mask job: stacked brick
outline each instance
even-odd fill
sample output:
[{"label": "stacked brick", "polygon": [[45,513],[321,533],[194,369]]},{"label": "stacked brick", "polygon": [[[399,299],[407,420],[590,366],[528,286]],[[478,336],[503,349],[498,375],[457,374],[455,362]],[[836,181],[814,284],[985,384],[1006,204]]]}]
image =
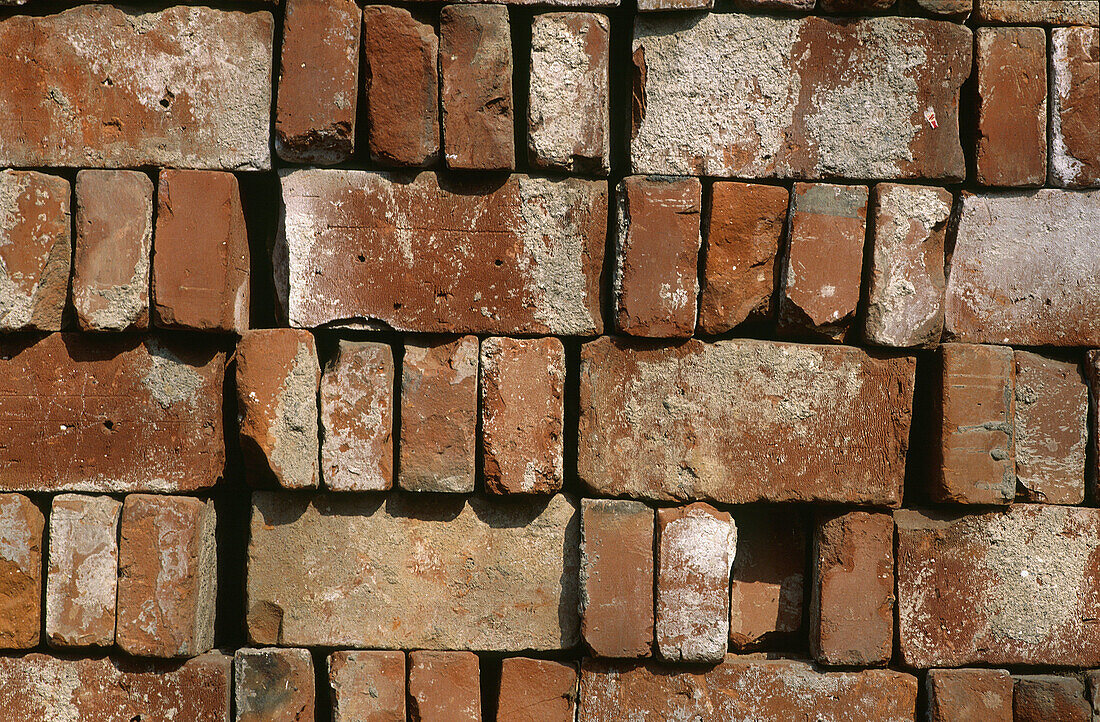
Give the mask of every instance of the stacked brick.
[{"label": "stacked brick", "polygon": [[0,0],[0,326],[0,717],[18,722],[173,720],[220,722],[752,720],[1100,721],[1100,11],[1093,0],[646,0],[516,0],[362,5],[351,0],[259,0],[127,10],[107,2],[41,8]]}]

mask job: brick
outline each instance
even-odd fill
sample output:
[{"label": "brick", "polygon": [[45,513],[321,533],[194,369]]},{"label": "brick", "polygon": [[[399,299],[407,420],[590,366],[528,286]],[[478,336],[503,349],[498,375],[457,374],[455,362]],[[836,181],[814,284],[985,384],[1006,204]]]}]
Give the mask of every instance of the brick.
[{"label": "brick", "polygon": [[132,494],[126,497],[121,514],[120,530],[116,641],[121,649],[131,655],[157,657],[191,657],[206,652],[213,646],[215,607],[217,588],[217,552],[215,542],[215,510],[212,502],[189,497]]},{"label": "brick", "polygon": [[[588,7],[606,7],[611,8],[620,6],[622,0],[488,0],[493,3],[508,6],[535,6],[553,8],[569,8],[581,6]],[[487,0],[456,0],[455,4],[475,4],[484,2]],[[420,5],[437,2],[437,0],[412,0],[413,3]]]},{"label": "brick", "polygon": [[1100,718],[1100,670],[1090,670],[1085,673],[1085,679],[1092,705],[1093,713],[1093,722]]},{"label": "brick", "polygon": [[721,512],[701,501],[682,507],[657,509],[658,551],[655,624],[657,650],[666,661],[719,663],[725,655],[729,633],[730,569],[738,531],[728,512]]},{"label": "brick", "polygon": [[344,491],[384,490],[393,486],[394,361],[391,348],[384,343],[351,341],[340,339],[333,355],[326,364],[320,386],[321,468],[325,486],[330,489]]},{"label": "brick", "polygon": [[318,459],[319,455],[318,392],[321,376],[316,345],[311,332],[293,329],[264,329],[245,332],[236,348],[236,380],[240,443],[250,481],[257,486],[272,481],[282,488],[300,489],[317,487],[319,483]]},{"label": "brick", "polygon": [[330,655],[328,662],[329,679],[332,690],[333,722],[406,722],[406,668],[405,653],[398,651],[338,651]]},{"label": "brick", "polygon": [[36,341],[11,337],[0,340],[0,461],[0,490],[121,492],[128,491],[189,491],[213,485],[222,476],[225,459],[221,409],[225,356],[219,345],[211,339],[120,335],[53,334]]},{"label": "brick", "polygon": [[813,10],[817,0],[733,0],[734,7],[739,9],[750,10],[789,10],[796,11],[800,10],[805,11]]},{"label": "brick", "polygon": [[735,515],[737,530],[737,545],[731,572],[730,646],[739,649],[751,649],[768,646],[800,631],[802,627],[806,565],[806,537],[802,515],[783,510],[755,510]]},{"label": "brick", "polygon": [[563,481],[563,464],[564,388],[566,371],[565,349],[558,338],[524,339],[492,337],[482,340],[480,354],[481,442],[486,490],[493,493],[527,493],[550,494],[560,491]]},{"label": "brick", "polygon": [[653,509],[638,501],[603,499],[581,499],[582,529],[580,581],[581,593],[581,633],[592,655],[603,657],[650,657],[654,636],[654,550],[655,518]]},{"label": "brick", "polygon": [[410,719],[416,722],[481,722],[481,709],[479,659],[474,653],[460,651],[414,651],[409,653],[409,671],[408,690]]},{"label": "brick", "polygon": [[[641,16],[634,25],[631,172],[750,178],[964,179],[965,163],[958,132],[959,90],[971,71],[971,31],[961,25],[916,18],[868,18],[841,23],[818,17],[795,18],[740,14],[710,14],[690,23],[673,16]],[[930,108],[935,113],[936,128],[922,117]],[[858,81],[847,71],[860,67]]]},{"label": "brick", "polygon": [[354,151],[356,110],[357,104],[361,12],[354,0],[287,0],[284,13],[274,137],[276,152],[281,159],[291,162],[329,165],[347,160]]},{"label": "brick", "polygon": [[1079,363],[1052,359],[1029,352],[1015,351],[1015,449],[1017,486],[1026,500],[1058,504],[1079,504],[1085,500],[1088,398],[1088,388]]},{"label": "brick", "polygon": [[1092,451],[1092,457],[1094,464],[1092,471],[1092,478],[1094,486],[1093,499],[1100,499],[1100,350],[1087,351],[1086,371],[1090,384],[1091,407]]},{"label": "brick", "polygon": [[1079,677],[1048,675],[1014,675],[1013,679],[1014,685],[1013,705],[1015,722],[1043,722],[1049,720],[1058,720],[1062,722],[1090,722],[1092,715],[1091,705],[1086,701],[1085,686]]},{"label": "brick", "polygon": [[933,427],[933,470],[929,477],[929,491],[931,500],[942,503],[982,504],[1007,504],[1013,501],[1016,490],[1015,463],[1015,367],[1012,348],[967,344],[946,343],[938,348],[934,372],[936,381],[934,418],[940,419]]},{"label": "brick", "polygon": [[864,336],[871,343],[884,346],[918,347],[938,345],[943,327],[943,299],[945,282],[944,255],[946,230],[953,203],[952,194],[945,189],[880,183],[872,191],[874,226]]},{"label": "brick", "polygon": [[183,171],[166,169],[160,172],[152,281],[153,318],[156,326],[241,333],[249,328],[249,246],[237,179],[232,174],[214,171]]},{"label": "brick", "polygon": [[42,514],[30,499],[20,494],[0,494],[0,649],[25,649],[37,646],[40,639],[41,615],[43,532],[45,522]]},{"label": "brick", "polygon": [[79,327],[87,331],[118,331],[147,328],[149,324],[150,261],[153,227],[153,185],[144,172],[112,170],[82,170],[77,173],[75,187],[76,209],[76,233],[72,289],[72,298]]},{"label": "brick", "polygon": [[790,660],[766,660],[728,655],[723,663],[705,670],[629,662],[586,661],[581,668],[580,718],[585,722],[617,722],[624,719],[655,720],[751,720],[755,722],[781,722],[787,720],[812,719],[816,722],[914,722],[916,713],[917,681],[914,676],[889,670],[868,670],[853,672],[818,672],[808,663]]},{"label": "brick", "polygon": [[976,16],[979,21],[997,23],[1055,25],[1088,25],[1097,26],[1100,22],[1100,10],[1092,0],[977,0],[976,9]]},{"label": "brick", "polygon": [[399,447],[398,486],[409,491],[469,493],[475,489],[475,444],[478,408],[478,381],[479,345],[476,337],[465,336],[457,339],[441,338],[406,342],[402,373],[401,408],[401,436]]},{"label": "brick", "polygon": [[681,10],[711,10],[714,6],[714,0],[638,0],[638,12]]},{"label": "brick", "polygon": [[[31,171],[0,170],[0,332],[28,330],[45,331],[61,331],[68,286],[72,251],[70,224],[70,186],[66,179]],[[0,48],[3,47],[3,23],[0,21]]]},{"label": "brick", "polygon": [[705,343],[693,339],[673,347],[659,347],[605,337],[581,346],[578,476],[589,489],[601,495],[681,501],[700,499],[728,503],[763,501],[814,501],[899,506],[911,415],[914,366],[913,358],[875,358],[856,348],[775,343],[745,339]]},{"label": "brick", "polygon": [[574,664],[555,661],[517,657],[502,659],[496,722],[575,722],[578,684],[578,671]]},{"label": "brick", "polygon": [[698,288],[698,258],[701,241],[700,231],[701,183],[696,178],[663,178],[627,177],[617,187],[617,209],[616,260],[613,284],[617,331],[630,335],[654,337],[690,337],[695,329]]},{"label": "brick", "polygon": [[94,720],[98,722],[133,722],[137,720],[185,720],[189,722],[225,722],[230,719],[230,701],[232,656],[210,653],[185,661],[139,660],[128,658],[58,658],[39,653],[17,657],[0,657],[0,705],[11,722],[68,722],[72,720]]},{"label": "brick", "polygon": [[730,182],[715,182],[712,186],[709,212],[705,218],[705,247],[699,315],[699,329],[708,334],[721,334],[748,320],[762,321],[774,318],[775,308],[774,296],[776,273],[776,260],[787,214],[789,191],[784,187]]},{"label": "brick", "polygon": [[273,20],[270,12],[234,12],[182,5],[155,12],[130,12],[105,4],[91,4],[43,16],[18,15],[0,21],[0,55],[9,59],[0,75],[0,107],[20,109],[0,124],[0,166],[32,167],[43,166],[118,168],[150,166],[236,170],[266,170],[271,167],[269,145]]},{"label": "brick", "polygon": [[974,664],[1013,664],[1073,666],[1095,666],[1100,660],[1100,628],[1092,622],[1100,596],[1100,575],[1095,550],[1100,541],[1100,510],[1049,505],[1020,504],[1003,511],[964,515],[936,515],[908,510],[894,512],[897,529],[897,582],[901,654],[908,665],[919,668]]},{"label": "brick", "polygon": [[366,646],[385,649],[431,648],[488,651],[547,650],[569,648],[578,642],[578,601],[579,533],[575,501],[559,494],[548,499],[495,499],[395,493],[387,495],[302,495],[279,492],[254,492],[247,583],[248,633],[253,643],[295,646]]},{"label": "brick", "polygon": [[444,154],[447,167],[454,169],[510,170],[515,168],[511,41],[507,8],[497,5],[446,5],[440,13],[440,56],[441,99]]},{"label": "brick", "polygon": [[974,0],[916,0],[916,5],[922,9],[934,15],[942,16],[946,16],[950,19],[960,22],[964,22],[968,18],[974,7]]},{"label": "brick", "polygon": [[440,140],[439,113],[439,40],[434,28],[415,19],[407,9],[369,4],[363,11],[363,43],[364,65],[367,71],[364,81],[369,125],[369,144],[371,160],[385,165],[408,166],[425,166],[433,164],[438,159]]},{"label": "brick", "polygon": [[282,177],[287,223],[276,250],[276,277],[285,313],[293,327],[332,325],[426,332],[469,332],[499,334],[594,335],[603,332],[600,310],[600,279],[607,226],[607,183],[574,179],[554,181],[514,175],[501,182],[441,180],[435,173],[425,172],[410,180],[378,172],[301,170]]},{"label": "brick", "polygon": [[314,722],[315,688],[313,661],[309,651],[304,649],[259,649],[243,648],[236,651],[234,659],[234,696],[237,722]]},{"label": "brick", "polygon": [[926,680],[929,710],[929,722],[958,722],[962,720],[984,720],[988,722],[1013,722],[1013,680],[1007,671],[995,669],[936,669],[929,671]]},{"label": "brick", "polygon": [[55,647],[112,646],[115,638],[116,592],[118,577],[118,525],[122,503],[110,497],[64,494],[53,497],[49,523],[49,558],[45,603],[45,630],[50,644]]},{"label": "brick", "polygon": [[1096,28],[1056,28],[1051,32],[1050,87],[1051,130],[1050,143],[1050,180],[1052,185],[1063,187],[1084,187],[1100,185],[1100,130],[1090,109],[1100,108],[1100,31]]},{"label": "brick", "polygon": [[889,513],[852,511],[844,513],[823,515],[815,529],[812,598],[810,608],[810,647],[814,657],[820,664],[853,666],[885,665],[891,658],[894,634],[894,588],[893,519]]},{"label": "brick", "polygon": [[884,11],[890,8],[895,4],[896,0],[819,0],[817,9],[823,13],[855,13]]},{"label": "brick", "polygon": [[779,324],[787,333],[805,333],[837,342],[846,337],[854,322],[860,295],[869,190],[866,186],[843,186],[819,183],[796,183],[791,197],[789,243],[780,283],[779,306]]},{"label": "brick", "polygon": [[1080,192],[1041,190],[1035,192],[963,196],[958,233],[946,287],[945,328],[957,340],[974,343],[996,343],[1033,346],[1100,346],[1100,287],[1093,282],[1100,272],[1100,248],[1092,241],[1091,231],[1100,221],[1100,191]]}]

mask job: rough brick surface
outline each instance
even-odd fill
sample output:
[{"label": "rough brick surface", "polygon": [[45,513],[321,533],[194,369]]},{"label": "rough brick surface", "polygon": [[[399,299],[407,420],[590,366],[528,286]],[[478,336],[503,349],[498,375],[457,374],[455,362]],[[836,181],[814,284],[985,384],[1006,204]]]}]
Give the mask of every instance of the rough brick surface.
[{"label": "rough brick surface", "polygon": [[926,680],[929,709],[929,722],[958,722],[964,720],[984,720],[988,722],[1013,722],[1013,680],[1007,671],[994,669],[938,669],[929,671]]},{"label": "rough brick surface", "polygon": [[974,7],[974,0],[916,0],[916,5],[922,9],[934,15],[943,16],[959,21],[964,21],[968,18]]},{"label": "rough brick surface", "polygon": [[639,12],[682,10],[711,10],[714,6],[714,0],[639,0],[637,5]]},{"label": "rough brick surface", "polygon": [[1051,184],[1063,187],[1084,187],[1100,185],[1100,131],[1093,110],[1100,105],[1100,31],[1096,28],[1075,27],[1054,29],[1051,34],[1050,91],[1051,126],[1050,168]]},{"label": "rough brick surface", "polygon": [[409,670],[408,691],[410,719],[416,722],[481,722],[481,706],[479,660],[474,653],[457,651],[414,651],[409,654]]},{"label": "rough brick surface", "polygon": [[41,615],[43,536],[45,521],[41,512],[28,497],[18,494],[0,494],[0,649],[27,649],[37,645],[40,638]]},{"label": "rough brick surface", "polygon": [[497,709],[497,722],[574,722],[576,715],[578,684],[578,672],[575,665],[549,660],[512,657],[502,660]]},{"label": "rough brick surface", "polygon": [[1086,699],[1086,689],[1080,678],[1050,675],[1020,675],[1013,677],[1014,686],[1013,703],[1015,722],[1043,722],[1047,720],[1059,720],[1063,722],[1089,722],[1092,718],[1091,706]]},{"label": "rough brick surface", "polygon": [[321,470],[325,486],[330,489],[345,491],[386,490],[393,486],[394,363],[392,349],[383,343],[340,340],[334,354],[329,359],[322,375],[320,390]]},{"label": "rough brick surface", "polygon": [[1097,26],[1100,22],[1100,10],[1092,0],[976,0],[977,20],[985,22],[1019,24],[1064,25],[1088,25]]},{"label": "rough brick surface", "polygon": [[328,673],[332,694],[333,722],[406,722],[406,666],[405,653],[398,651],[338,651],[329,656]]},{"label": "rough brick surface", "polygon": [[234,697],[237,722],[314,722],[315,687],[313,662],[309,651],[304,649],[260,649],[244,648],[236,651],[234,662]]},{"label": "rough brick surface", "polygon": [[824,13],[858,13],[882,11],[886,10],[893,6],[897,0],[818,0],[817,9]]},{"label": "rough brick surface", "polygon": [[1086,371],[1090,384],[1090,398],[1092,441],[1092,457],[1094,464],[1092,474],[1094,499],[1100,499],[1100,349],[1087,352]]},{"label": "rough brick surface", "polygon": [[737,546],[731,569],[730,646],[737,649],[750,649],[770,645],[775,639],[777,643],[802,629],[806,567],[806,535],[803,515],[787,510],[774,510],[763,512],[754,510],[736,514]]}]

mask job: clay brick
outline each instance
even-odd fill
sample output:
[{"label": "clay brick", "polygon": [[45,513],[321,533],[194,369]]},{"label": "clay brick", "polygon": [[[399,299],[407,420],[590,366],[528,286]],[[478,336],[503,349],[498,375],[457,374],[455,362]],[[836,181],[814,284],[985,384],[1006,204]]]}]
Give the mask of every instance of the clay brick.
[{"label": "clay brick", "polygon": [[273,20],[270,12],[234,12],[189,5],[174,6],[158,12],[127,11],[107,4],[90,4],[43,16],[18,15],[0,21],[0,56],[8,59],[0,73],[0,107],[20,110],[0,121],[0,167],[66,166],[110,168],[152,166],[238,170],[269,170],[269,152]]},{"label": "clay brick", "polygon": [[1100,347],[1100,286],[1094,282],[1100,270],[1100,247],[1093,241],[1092,229],[1100,223],[1100,191],[1080,192],[1041,190],[1027,193],[963,195],[957,239],[948,276],[945,306],[945,328],[958,341],[999,344]]},{"label": "clay brick", "polygon": [[896,0],[818,0],[817,10],[823,13],[858,13],[884,11],[890,8],[895,4]]},{"label": "clay brick", "polygon": [[215,607],[217,588],[217,552],[215,542],[215,510],[212,502],[189,497],[131,494],[126,497],[121,514],[116,639],[121,650],[136,656],[167,657],[191,657],[206,652],[213,646]]},{"label": "clay brick", "polygon": [[976,17],[981,22],[1020,24],[1057,25],[1088,25],[1097,26],[1100,22],[1100,8],[1091,0],[977,0]]},{"label": "clay brick", "polygon": [[470,652],[454,651],[414,651],[409,653],[409,667],[408,690],[410,719],[416,722],[481,722],[481,708],[479,661],[477,656]]},{"label": "clay brick", "polygon": [[1050,143],[1050,180],[1052,185],[1063,187],[1084,187],[1100,185],[1100,125],[1096,121],[1095,109],[1100,106],[1100,31],[1096,28],[1056,28],[1051,33],[1050,86],[1051,130]]},{"label": "clay brick", "polygon": [[1096,666],[1100,660],[1100,627],[1092,622],[1100,597],[1100,572],[1095,551],[1100,541],[1100,509],[1019,503],[1005,511],[963,515],[936,515],[909,510],[895,512],[898,544],[897,581],[901,654],[908,665],[919,668],[975,664],[1013,664],[1075,666]]},{"label": "clay brick", "polygon": [[986,722],[1013,722],[1013,680],[1007,671],[995,669],[938,669],[929,671],[926,680],[929,710],[929,722],[960,722],[966,720],[982,720]]},{"label": "clay brick", "polygon": [[576,708],[578,692],[578,672],[574,664],[554,661],[516,657],[502,659],[497,708],[496,722],[573,722],[576,718]]},{"label": "clay brick", "polygon": [[1086,468],[1088,391],[1079,363],[1061,361],[1017,350],[1014,354],[1015,366],[1015,450],[1017,487],[1025,500],[1059,504],[1079,504],[1084,501]]},{"label": "clay brick", "polygon": [[788,333],[804,333],[838,342],[846,337],[854,321],[860,296],[869,191],[866,186],[843,186],[819,183],[796,183],[791,197],[788,248],[780,283],[779,318],[781,328]]},{"label": "clay brick", "polygon": [[176,720],[190,722],[227,722],[230,718],[230,705],[232,657],[212,652],[186,661],[137,660],[128,658],[59,658],[37,653],[17,657],[0,657],[0,706],[10,722],[65,722],[70,720],[104,722],[133,722],[137,720]]},{"label": "clay brick", "polygon": [[1100,670],[1090,670],[1085,673],[1085,681],[1088,688],[1090,698],[1092,703],[1093,715],[1093,722],[1097,722],[1100,717]]},{"label": "clay brick", "polygon": [[438,69],[439,55],[439,40],[433,27],[415,19],[407,9],[389,6],[369,5],[363,9],[363,51],[367,73],[364,79],[369,127],[369,144],[371,160],[385,165],[406,166],[427,166],[437,161],[440,146]]},{"label": "clay brick", "polygon": [[909,347],[937,345],[943,326],[943,300],[945,281],[945,236],[953,202],[952,194],[945,189],[880,183],[873,188],[874,225],[867,306],[863,336],[871,343],[884,346]]},{"label": "clay brick", "polygon": [[315,692],[314,668],[310,651],[303,649],[257,649],[243,648],[236,651],[234,659],[234,677],[236,722],[314,722]]},{"label": "clay brick", "polygon": [[294,163],[335,164],[348,159],[354,151],[358,80],[361,13],[354,0],[287,0],[284,13],[275,123],[275,149],[281,159]]},{"label": "clay brick", "polygon": [[1062,722],[1090,722],[1093,718],[1090,704],[1085,699],[1085,686],[1080,678],[1050,675],[1017,675],[1012,677],[1014,684],[1013,706],[1014,710],[1014,722],[1046,722],[1050,720],[1058,720]]},{"label": "clay brick", "polygon": [[334,354],[326,364],[320,385],[321,468],[325,486],[330,489],[344,491],[384,490],[393,486],[393,458],[394,366],[392,351],[388,344],[340,340]]},{"label": "clay brick", "polygon": [[720,662],[725,655],[729,633],[730,569],[738,531],[728,512],[721,512],[701,501],[682,507],[657,509],[658,548],[655,625],[657,650],[665,660],[681,662]]},{"label": "clay brick", "polygon": [[332,689],[333,722],[406,722],[406,666],[405,653],[398,651],[337,651],[328,658],[329,681]]},{"label": "clay brick", "polygon": [[189,491],[213,485],[222,476],[225,457],[221,408],[225,359],[218,343],[208,338],[70,334],[53,334],[40,340],[0,338],[0,459],[0,490],[121,492],[126,491]]},{"label": "clay brick", "polygon": [[1100,499],[1100,350],[1087,351],[1086,372],[1090,382],[1091,398],[1092,458],[1095,464],[1092,470],[1092,480],[1094,485],[1093,498]]},{"label": "clay brick", "polygon": [[915,0],[917,6],[926,11],[934,15],[945,16],[958,22],[963,22],[967,19],[974,8],[974,0]]},{"label": "clay brick", "polygon": [[682,10],[697,10],[701,11],[713,9],[714,5],[714,0],[638,0],[637,7],[639,12]]},{"label": "clay brick", "polygon": [[385,649],[431,648],[488,651],[569,649],[579,641],[578,597],[579,527],[575,502],[562,495],[546,498],[495,498],[392,493],[387,495],[335,494],[305,495],[282,492],[254,492],[247,583],[248,633],[253,643],[295,646],[366,646]]},{"label": "clay brick", "polygon": [[148,328],[149,322],[150,257],[152,241],[153,185],[147,174],[138,171],[82,170],[76,176],[75,190],[76,206],[76,233],[72,299],[80,329],[90,331],[117,331]]},{"label": "clay brick", "polygon": [[581,633],[592,655],[604,657],[650,657],[654,636],[654,545],[655,523],[654,510],[637,500],[581,499],[582,529],[580,582],[581,590]]},{"label": "clay brick", "polygon": [[449,169],[511,170],[515,168],[511,41],[507,8],[497,5],[446,5],[440,13],[440,61],[442,123],[445,161]]},{"label": "clay brick", "polygon": [[669,348],[605,337],[581,346],[578,474],[588,488],[601,495],[684,501],[699,499],[730,503],[761,501],[814,501],[899,506],[911,416],[914,367],[913,358],[875,358],[856,348],[775,343],[745,339],[705,343],[693,340]]},{"label": "clay brick", "polygon": [[695,329],[698,288],[698,256],[701,243],[700,229],[701,183],[696,178],[663,178],[627,177],[617,187],[616,261],[613,285],[617,331],[630,335],[654,337],[690,337]]},{"label": "clay brick", "polygon": [[45,604],[45,630],[50,644],[57,647],[100,646],[107,647],[114,644],[115,634],[118,569],[118,524],[122,503],[110,497],[63,494],[53,498],[49,522],[49,559]]},{"label": "clay brick", "polygon": [[18,494],[0,494],[0,649],[23,649],[35,647],[39,643],[41,622],[42,567],[43,533],[45,521],[41,512],[28,497]]},{"label": "clay brick", "polygon": [[731,573],[730,646],[739,649],[752,649],[769,645],[776,639],[799,632],[802,627],[806,565],[806,537],[802,515],[787,511],[755,509],[736,515],[737,545]]},{"label": "clay brick", "polygon": [[761,321],[773,318],[775,310],[774,294],[776,275],[776,259],[787,214],[789,191],[784,187],[716,181],[712,186],[709,212],[706,217],[704,264],[699,314],[699,328],[707,334],[721,334],[748,320]]},{"label": "clay brick", "polygon": [[[30,171],[0,170],[0,332],[28,330],[47,331],[61,331],[68,288],[72,249],[71,245],[69,183],[63,178]],[[0,21],[0,48],[3,47],[3,23]],[[4,142],[0,138],[0,154]]]},{"label": "clay brick", "polygon": [[411,179],[376,172],[304,170],[285,175],[282,180],[287,222],[277,246],[276,277],[284,311],[292,326],[332,325],[426,332],[462,332],[499,334],[594,335],[602,332],[600,283],[607,226],[607,183],[572,179],[554,181],[515,175],[501,181],[444,180],[427,171]]},{"label": "clay brick", "polygon": [[182,171],[168,169],[160,171],[152,280],[153,319],[156,326],[241,333],[249,327],[249,246],[237,180],[232,174],[213,171]]},{"label": "clay brick", "polygon": [[[796,18],[714,12],[689,23],[674,15],[641,15],[636,21],[632,40],[634,81],[631,138],[631,172],[750,178],[964,179],[965,167],[958,127],[959,90],[971,71],[972,35],[966,26],[917,18],[867,18],[841,23],[819,17]],[[935,124],[922,117],[930,108],[935,114]],[[850,68],[860,68],[859,80],[852,79]]]},{"label": "clay brick", "polygon": [[610,22],[605,15],[577,12],[536,14],[532,22],[530,83],[528,109],[528,151],[531,164],[539,168],[556,169],[574,173],[606,176],[610,170],[609,81],[609,52]]},{"label": "clay brick", "polygon": [[733,0],[734,7],[739,9],[752,10],[801,10],[808,11],[813,9],[818,0]]},{"label": "clay brick", "polygon": [[493,493],[527,493],[550,494],[560,491],[563,481],[563,463],[564,387],[566,371],[565,351],[561,341],[554,337],[530,340],[493,337],[482,340],[480,355],[481,421],[481,442],[486,490]]},{"label": "clay brick", "polygon": [[412,340],[406,342],[402,374],[401,403],[401,435],[399,447],[398,485],[405,490],[416,491],[468,493],[475,489],[475,440],[478,406],[478,379],[479,345],[475,336],[457,338]]},{"label": "clay brick", "polygon": [[318,391],[321,375],[315,342],[311,332],[293,329],[263,329],[245,332],[236,348],[236,380],[240,441],[250,482],[258,486],[272,480],[281,487],[295,489],[318,487],[319,430],[318,425]]},{"label": "clay brick", "polygon": [[889,513],[853,511],[839,514],[827,514],[820,519],[815,531],[812,599],[810,607],[810,648],[818,663],[832,665],[859,666],[885,665],[891,658],[894,634],[894,590],[893,519]]}]

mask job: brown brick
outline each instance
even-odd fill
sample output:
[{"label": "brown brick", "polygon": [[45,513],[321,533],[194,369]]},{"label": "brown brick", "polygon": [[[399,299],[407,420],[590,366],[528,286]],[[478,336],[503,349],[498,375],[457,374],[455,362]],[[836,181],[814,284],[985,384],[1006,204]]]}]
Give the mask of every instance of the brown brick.
[{"label": "brown brick", "polygon": [[730,646],[740,649],[751,649],[771,645],[775,639],[782,640],[802,629],[806,564],[806,538],[803,515],[786,510],[768,510],[753,509],[736,515],[737,545],[731,573]]},{"label": "brown brick", "polygon": [[393,457],[394,365],[391,347],[382,343],[340,340],[335,352],[325,367],[320,386],[321,442],[321,468],[325,486],[330,489],[345,491],[386,490],[393,486]]},{"label": "brown brick", "polygon": [[749,10],[803,10],[808,11],[813,9],[818,0],[733,0],[734,8]]},{"label": "brown brick", "polygon": [[314,722],[315,686],[313,661],[309,651],[304,649],[243,648],[236,651],[234,659],[234,696],[237,722]]},{"label": "brown brick", "polygon": [[578,671],[574,664],[555,661],[517,657],[502,659],[496,722],[575,722],[578,694]]},{"label": "brown brick", "polygon": [[915,0],[916,5],[922,9],[934,15],[944,16],[962,23],[968,18],[974,7],[974,0]]},{"label": "brown brick", "polygon": [[961,722],[967,720],[981,720],[985,722],[1013,722],[1013,680],[1007,671],[995,669],[935,669],[928,672],[926,683],[928,694],[929,722]]},{"label": "brown brick", "polygon": [[1091,410],[1092,445],[1092,457],[1095,465],[1091,471],[1093,484],[1093,499],[1100,499],[1100,350],[1087,351],[1086,371],[1090,382],[1091,394],[1090,406]]},{"label": "brown brick", "polygon": [[41,615],[43,534],[45,521],[41,512],[28,497],[18,494],[0,494],[0,649],[25,649],[37,646],[40,639]]},{"label": "brown brick", "polygon": [[889,9],[895,4],[896,0],[819,0],[817,9],[823,13],[857,13],[883,11]]},{"label": "brown brick", "polygon": [[1014,712],[1014,722],[1048,722],[1055,719],[1061,722],[1089,722],[1093,719],[1091,705],[1086,701],[1085,686],[1079,677],[1047,675],[1016,675],[1012,677],[1014,684],[1013,704]]},{"label": "brown brick", "polygon": [[154,245],[152,298],[154,323],[162,327],[241,333],[249,327],[249,248],[238,183],[233,174],[213,171],[184,171],[165,169],[159,175],[158,208]]},{"label": "brown brick", "polygon": [[697,10],[702,11],[714,8],[714,0],[638,0],[638,11],[642,12],[659,11],[686,10]]},{"label": "brown brick", "polygon": [[406,663],[404,651],[338,651],[330,655],[328,662],[329,681],[332,689],[333,722],[406,722]]},{"label": "brown brick", "polygon": [[997,23],[1055,25],[1088,25],[1097,26],[1100,21],[1100,9],[1093,0],[977,0],[976,16],[979,21]]},{"label": "brown brick", "polygon": [[976,57],[978,93],[977,177],[980,184],[995,186],[1038,186],[1045,182],[1047,175],[1047,122],[1046,33],[1040,28],[984,28],[977,29]]},{"label": "brown brick", "polygon": [[1096,27],[1055,28],[1051,33],[1050,86],[1051,126],[1050,167],[1051,185],[1063,187],[1084,187],[1100,185],[1100,125],[1096,121],[1096,108],[1100,107],[1100,31]]},{"label": "brown brick", "polygon": [[408,695],[410,720],[417,722],[481,722],[481,712],[479,661],[477,655],[470,652],[432,651],[411,651],[409,655]]}]

